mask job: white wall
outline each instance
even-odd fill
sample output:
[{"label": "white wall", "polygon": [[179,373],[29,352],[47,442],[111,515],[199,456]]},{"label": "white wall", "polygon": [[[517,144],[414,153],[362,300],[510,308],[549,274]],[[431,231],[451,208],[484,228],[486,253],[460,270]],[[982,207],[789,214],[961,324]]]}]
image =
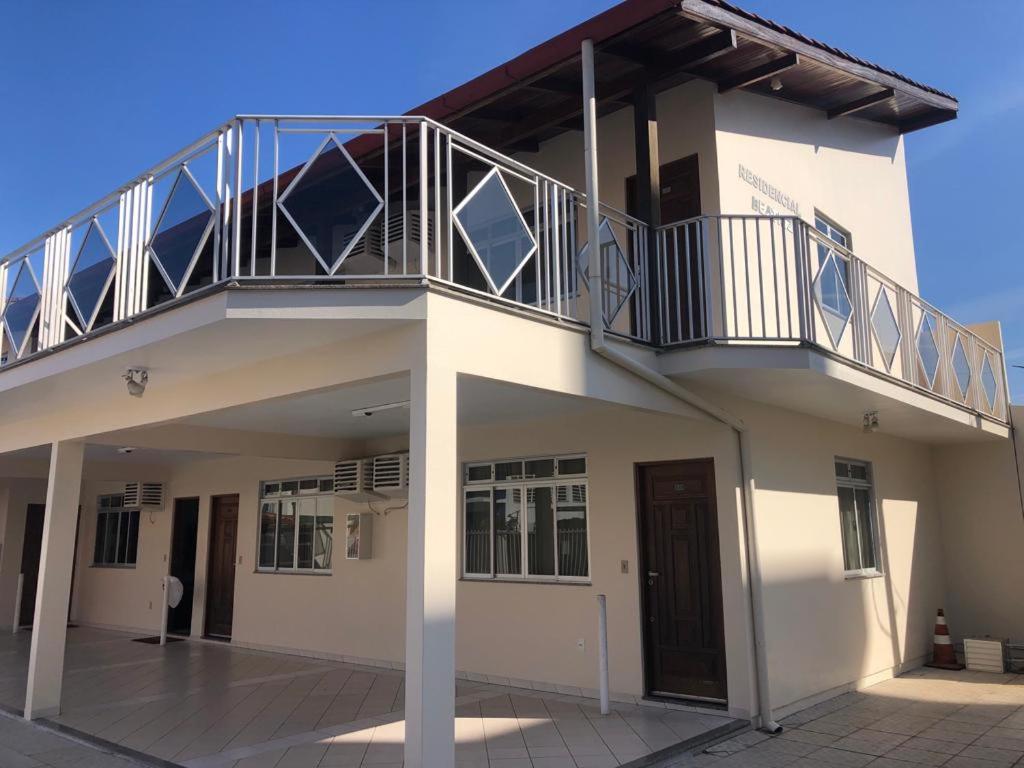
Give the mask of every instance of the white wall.
[{"label": "white wall", "polygon": [[[889,675],[896,667],[919,663],[930,650],[934,611],[945,598],[944,558],[929,447],[742,401],[729,402],[752,428],[757,486],[756,507],[765,581],[768,645],[774,705],[783,709],[821,693],[850,687]],[[463,426],[459,436],[460,461],[586,451],[589,459],[592,585],[459,582],[456,668],[498,680],[541,681],[589,690],[596,688],[596,594],[607,594],[610,616],[611,687],[630,696],[644,693],[633,467],[636,462],[712,457],[715,461],[731,711],[740,717],[752,711],[749,615],[738,496],[735,436],[724,427],[606,406],[596,411],[501,425]],[[331,462],[225,458],[168,467],[168,498],[200,496],[201,506],[193,632],[202,634],[210,497],[238,493],[240,505],[233,639],[239,644],[401,664],[404,656],[405,509],[374,518],[374,559],[351,562],[336,554],[332,576],[255,573],[259,480],[330,473]],[[170,506],[142,526],[136,570],[88,568],[94,539],[94,502],[85,497],[76,614],[81,622],[156,631],[159,619],[148,603],[157,600],[170,538]],[[832,459],[838,455],[872,462],[886,553],[883,578],[844,579],[840,525]],[[367,507],[339,501],[336,522],[340,549],[341,514]],[[399,438],[368,447],[373,453],[402,446]],[[630,573],[620,573],[620,560],[629,560]]]},{"label": "white wall", "polygon": [[755,94],[737,91],[714,96],[717,157],[720,179],[721,209],[723,213],[795,215],[792,211],[741,177],[741,165],[791,198],[803,219],[813,223],[815,208],[851,232],[853,253],[912,292],[918,289],[903,141],[896,129],[850,118],[828,120],[823,112]]}]

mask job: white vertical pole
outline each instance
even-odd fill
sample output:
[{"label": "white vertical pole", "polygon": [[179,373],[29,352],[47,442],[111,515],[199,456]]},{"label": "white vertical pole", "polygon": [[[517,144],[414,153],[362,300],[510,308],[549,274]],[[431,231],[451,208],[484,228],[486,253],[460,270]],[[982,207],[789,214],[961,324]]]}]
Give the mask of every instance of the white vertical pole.
[{"label": "white vertical pole", "polygon": [[602,300],[602,283],[599,227],[600,223],[597,149],[597,120],[593,41],[588,39],[583,41],[581,50],[582,68],[584,133],[584,157],[585,165],[589,284],[589,317],[593,344],[603,345],[604,323]]},{"label": "white vertical pole", "polygon": [[160,639],[160,646],[166,646],[168,626],[168,617],[170,577],[165,575],[162,581],[161,616]]},{"label": "white vertical pole", "polygon": [[411,372],[410,441],[410,470],[407,559],[406,627],[405,768],[453,768],[455,756],[455,626],[457,558],[457,408],[456,373],[444,359],[444,340],[432,340],[428,319],[422,351]]},{"label": "white vertical pole", "polygon": [[602,716],[610,713],[609,692],[609,675],[607,629],[607,616],[606,595],[600,593],[597,597],[598,609],[598,651],[599,673],[600,709]]},{"label": "white vertical pole", "polygon": [[37,591],[27,679],[24,715],[28,720],[59,714],[74,554],[74,548],[82,475],[84,443],[68,441],[52,443]]},{"label": "white vertical pole", "polygon": [[419,180],[420,254],[420,274],[425,277],[429,272],[429,217],[428,196],[429,192],[428,175],[428,126],[426,122],[420,122],[419,153]]},{"label": "white vertical pole", "polygon": [[20,620],[21,606],[23,598],[24,578],[24,573],[19,573],[17,583],[14,611],[12,626],[12,634],[17,634],[20,628]]}]

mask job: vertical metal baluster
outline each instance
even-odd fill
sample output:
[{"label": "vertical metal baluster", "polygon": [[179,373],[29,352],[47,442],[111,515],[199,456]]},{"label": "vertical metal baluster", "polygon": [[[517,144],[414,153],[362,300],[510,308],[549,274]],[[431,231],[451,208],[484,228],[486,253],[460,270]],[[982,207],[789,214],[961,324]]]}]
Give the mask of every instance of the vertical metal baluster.
[{"label": "vertical metal baluster", "polygon": [[775,219],[769,219],[768,222],[771,245],[772,275],[772,282],[774,298],[776,326],[774,338],[782,338],[781,317],[781,306],[779,284],[779,275],[777,257],[775,227],[776,223]]},{"label": "vertical metal baluster", "polygon": [[407,168],[408,164],[407,147],[407,124],[404,120],[401,125],[402,126],[401,141],[401,168],[402,172],[401,193],[402,235],[402,274],[408,276],[407,248],[409,233],[407,221]]},{"label": "vertical metal baluster", "polygon": [[[784,283],[785,302],[787,323],[786,338],[793,339],[793,326],[792,317],[793,307],[791,301],[788,264],[789,257],[787,245],[787,236],[786,219],[779,221],[780,229],[780,238],[782,246],[783,279]],[[780,325],[779,329],[780,337],[782,332]]]},{"label": "vertical metal baluster", "polygon": [[150,275],[150,261],[148,255],[148,248],[152,223],[152,215],[153,180],[151,176],[144,183],[142,230],[138,246],[138,257],[140,265],[139,283],[139,312],[148,309],[148,291]]},{"label": "vertical metal baluster", "polygon": [[676,325],[680,341],[685,340],[684,332],[684,328],[682,324],[682,291],[680,277],[679,228],[675,227],[673,231],[672,246],[674,274],[674,289],[673,296],[675,307],[675,315]]},{"label": "vertical metal baluster", "polygon": [[[222,226],[224,215],[223,207],[225,203],[223,195],[223,172],[225,143],[224,130],[218,131],[217,146],[216,179],[216,213],[214,231],[213,266],[213,282],[220,281],[221,272],[220,268],[221,258]],[[275,153],[276,151],[276,138],[275,140]]]},{"label": "vertical metal baluster", "polygon": [[244,128],[242,120],[237,120],[235,126],[236,139],[235,144],[235,167],[234,200],[235,206],[233,227],[232,260],[232,277],[240,275],[241,266],[240,265],[242,202],[242,176],[243,172],[242,161],[244,138]]},{"label": "vertical metal baluster", "polygon": [[270,276],[276,276],[277,223],[278,217],[279,175],[279,148],[280,126],[279,120],[275,119],[273,123],[273,170],[272,193],[271,236],[270,266],[269,271]]},{"label": "vertical metal baluster", "polygon": [[[757,252],[757,274],[759,283],[758,290],[760,307],[761,325],[761,338],[767,338],[765,302],[765,278],[762,257],[761,237],[760,232],[762,219],[754,217],[753,222],[755,229],[755,245]],[[751,327],[751,335],[753,336],[753,328]]]},{"label": "vertical metal baluster", "polygon": [[[123,238],[125,209],[125,194],[122,190],[119,196],[118,209],[118,229],[115,247],[114,307],[113,314],[114,323],[120,321],[123,315],[122,304],[123,276]],[[0,292],[0,302],[2,302],[2,292]]]},{"label": "vertical metal baluster", "polygon": [[551,189],[552,199],[552,231],[554,279],[553,292],[556,313],[560,318],[563,314],[562,305],[562,293],[561,286],[562,282],[561,271],[561,226],[560,207],[561,187],[553,184]]},{"label": "vertical metal baluster", "polygon": [[250,268],[250,276],[256,276],[257,249],[257,236],[259,171],[260,151],[260,133],[261,121],[257,119],[254,124],[253,180],[251,208],[252,212],[251,241]]},{"label": "vertical metal baluster", "polygon": [[446,222],[447,220],[448,262],[447,278],[454,282],[454,240],[453,211],[454,207],[453,192],[454,176],[452,143],[453,137],[448,133],[446,148],[446,169],[447,211]]},{"label": "vertical metal baluster", "polygon": [[441,235],[442,230],[440,217],[441,213],[441,184],[440,173],[441,167],[440,132],[436,126],[433,130],[434,138],[434,220],[435,242],[435,264],[436,274],[438,278],[444,279],[441,261],[442,252]]},{"label": "vertical metal baluster", "polygon": [[[691,236],[691,231],[695,233],[697,229],[696,222],[692,222],[686,226],[684,238],[684,243],[686,270],[687,305],[686,314],[690,340],[694,340],[696,336],[694,324],[693,279],[692,261],[690,244]],[[676,244],[676,248],[678,251],[678,231],[677,229]]]},{"label": "vertical metal baluster", "polygon": [[428,202],[429,189],[428,184],[428,173],[429,169],[428,154],[428,127],[426,121],[419,121],[419,178],[418,182],[419,190],[420,242],[419,256],[420,260],[420,274],[426,277],[429,273],[429,236],[428,221],[429,217]]},{"label": "vertical metal baluster", "polygon": [[390,185],[389,162],[390,149],[389,142],[389,130],[390,122],[385,121],[382,125],[383,153],[383,234],[382,251],[383,273],[386,278],[390,273],[389,262],[390,227]]}]

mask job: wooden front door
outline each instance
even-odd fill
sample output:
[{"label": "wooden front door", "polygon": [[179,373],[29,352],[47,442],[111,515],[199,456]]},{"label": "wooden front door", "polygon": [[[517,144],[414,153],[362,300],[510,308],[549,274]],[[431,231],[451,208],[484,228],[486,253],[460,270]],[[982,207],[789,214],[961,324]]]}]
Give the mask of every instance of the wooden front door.
[{"label": "wooden front door", "polygon": [[183,586],[183,595],[181,601],[176,607],[168,609],[168,631],[177,634],[190,634],[191,630],[198,524],[199,499],[195,498],[175,499],[173,517],[170,574],[180,580]]},{"label": "wooden front door", "polygon": [[727,693],[720,564],[712,459],[642,465],[638,466],[637,485],[641,546],[641,571],[646,683],[649,694],[725,702]]},{"label": "wooden front door", "polygon": [[24,577],[22,599],[19,611],[19,626],[32,626],[34,622],[34,612],[36,599],[41,552],[42,535],[45,516],[45,506],[38,504],[29,504],[27,508],[23,542],[21,572]]},{"label": "wooden front door", "polygon": [[232,630],[235,571],[237,541],[238,495],[213,497],[211,515],[209,564],[207,584],[205,635],[221,638],[230,638]]}]

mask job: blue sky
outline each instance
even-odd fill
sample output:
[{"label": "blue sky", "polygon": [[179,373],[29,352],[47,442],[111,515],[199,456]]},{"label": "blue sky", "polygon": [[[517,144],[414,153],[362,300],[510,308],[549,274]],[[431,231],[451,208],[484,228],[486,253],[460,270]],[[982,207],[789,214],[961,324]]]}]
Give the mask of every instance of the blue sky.
[{"label": "blue sky", "polygon": [[[614,4],[603,0],[518,0],[515,4],[466,0],[366,2],[162,2],[0,0],[0,47],[5,53],[0,75],[0,146],[8,147],[0,164],[0,254],[12,250],[235,113],[401,113]],[[907,150],[920,285],[923,296],[960,321],[1002,320],[1008,360],[1024,364],[1024,264],[1017,226],[1024,214],[1024,51],[1018,35],[1024,27],[1024,1],[996,0],[966,4],[949,0],[860,0],[842,3],[817,0],[735,0],[744,7],[956,95],[962,104],[958,121],[909,135]],[[1010,370],[1014,400],[1024,401],[1024,371]]]}]

